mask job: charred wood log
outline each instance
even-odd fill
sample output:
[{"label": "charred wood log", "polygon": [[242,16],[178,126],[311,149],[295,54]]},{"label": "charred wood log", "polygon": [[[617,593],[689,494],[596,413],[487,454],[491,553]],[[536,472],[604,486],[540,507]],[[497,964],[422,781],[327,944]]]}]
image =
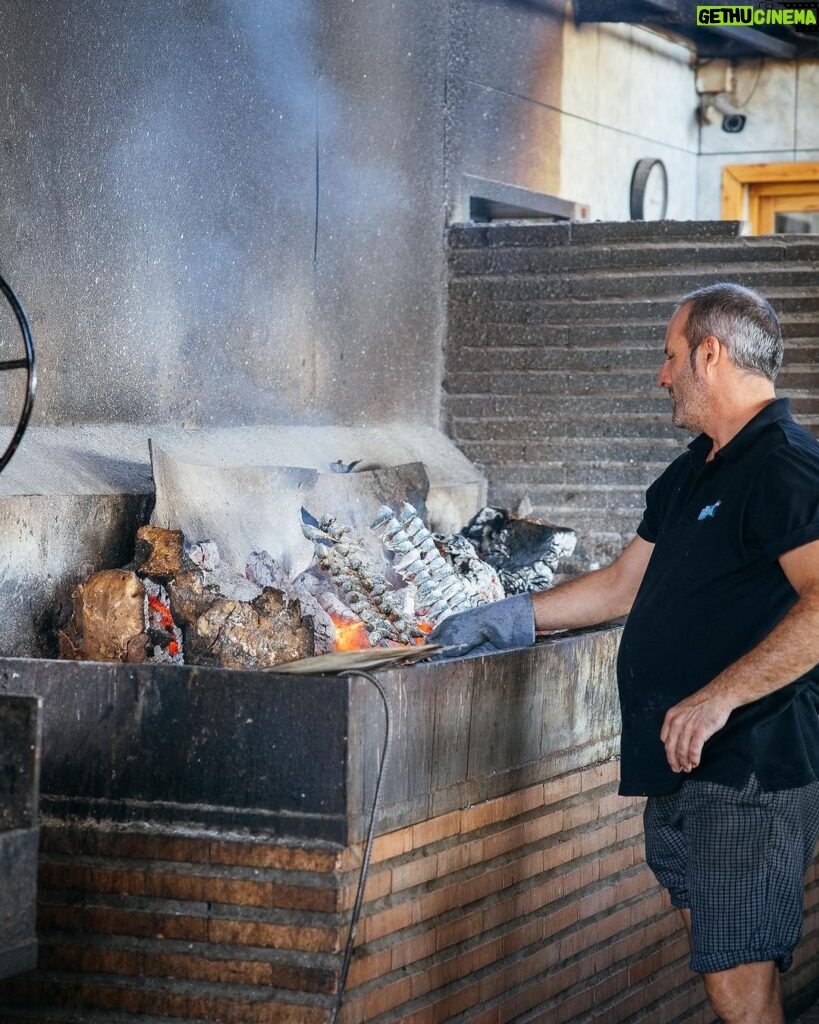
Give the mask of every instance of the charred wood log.
[{"label": "charred wood log", "polygon": [[60,656],[77,660],[135,662],[147,661],[149,637],[146,628],[145,614],[146,592],[144,585],[135,573],[122,569],[111,569],[92,574],[87,581],[73,591],[74,616],[68,627],[60,632]]},{"label": "charred wood log", "polygon": [[315,653],[311,620],[303,616],[299,603],[290,603],[284,594],[270,587],[261,590],[245,578],[226,570],[209,573],[196,567],[183,570],[169,585],[170,606],[174,619],[182,625],[187,663],[232,668],[263,669],[284,662],[310,656]]},{"label": "charred wood log", "polygon": [[137,529],[134,564],[136,572],[141,576],[147,576],[157,580],[166,580],[174,577],[181,571],[183,556],[183,534],[179,531],[150,526],[144,526]]},{"label": "charred wood log", "polygon": [[461,532],[475,547],[480,557],[497,569],[502,584],[507,595],[550,588],[560,560],[572,554],[577,542],[577,534],[571,529],[516,515],[508,510],[494,507],[485,507],[478,512]]}]

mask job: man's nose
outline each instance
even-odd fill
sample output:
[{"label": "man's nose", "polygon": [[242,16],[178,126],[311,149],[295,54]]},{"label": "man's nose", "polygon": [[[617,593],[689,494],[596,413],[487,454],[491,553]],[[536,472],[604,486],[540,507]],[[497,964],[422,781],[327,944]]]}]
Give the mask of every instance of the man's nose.
[{"label": "man's nose", "polygon": [[664,359],[657,376],[657,384],[661,387],[670,387],[670,376],[668,372],[668,361]]}]

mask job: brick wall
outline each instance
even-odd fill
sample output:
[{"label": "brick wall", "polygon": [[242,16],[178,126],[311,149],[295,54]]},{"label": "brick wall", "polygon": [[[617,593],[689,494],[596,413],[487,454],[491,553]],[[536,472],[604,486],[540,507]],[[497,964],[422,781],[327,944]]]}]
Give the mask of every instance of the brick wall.
[{"label": "brick wall", "polygon": [[446,429],[459,446],[488,476],[490,502],[513,508],[528,495],[538,515],[580,531],[579,564],[609,559],[633,533],[642,512],[644,489],[688,441],[670,422],[670,402],[656,385],[665,326],[677,299],[688,290],[724,279],[762,290],[781,314],[786,341],[786,363],[779,382],[780,394],[792,396],[795,415],[808,427],[819,431],[819,277],[819,242],[799,236],[738,237],[736,222],[633,223],[455,226],[449,232],[449,302],[444,409]]},{"label": "brick wall", "polygon": [[[344,1023],[465,1024],[589,1024],[711,1022],[699,980],[687,970],[687,942],[678,916],[642,861],[641,802],[616,796],[617,762],[607,762],[382,835],[376,841],[342,1019]],[[111,1019],[236,1024],[323,1024],[328,1018],[362,848],[218,836],[134,832],[101,825],[77,827],[53,822],[43,830],[40,903],[41,957],[39,971],[6,983],[0,991],[3,1024],[34,1020],[108,1024]],[[819,884],[815,865],[808,882],[809,925],[786,989],[792,995],[816,982],[819,945]]]}]

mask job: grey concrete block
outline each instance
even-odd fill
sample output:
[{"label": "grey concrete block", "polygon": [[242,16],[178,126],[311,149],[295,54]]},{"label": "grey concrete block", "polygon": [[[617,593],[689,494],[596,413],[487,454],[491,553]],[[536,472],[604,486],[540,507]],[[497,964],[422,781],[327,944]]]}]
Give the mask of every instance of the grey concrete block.
[{"label": "grey concrete block", "polygon": [[725,279],[731,280],[731,268],[737,265],[763,260],[768,263],[780,263],[785,260],[786,246],[768,239],[768,244],[751,244],[756,240],[747,238],[732,239],[730,244],[676,242],[663,245],[654,243],[643,246],[612,246],[609,263],[612,268],[669,268],[681,266],[705,268],[717,266],[724,267]]},{"label": "grey concrete block", "polygon": [[531,423],[544,415],[552,419],[563,417],[568,422],[583,420],[590,416],[607,416],[625,419],[634,417],[641,418],[652,416],[671,416],[671,404],[667,395],[658,388],[656,394],[595,396],[522,394],[504,395],[451,395],[448,400],[448,409],[454,417],[499,417],[522,418]]},{"label": "grey concrete block", "polygon": [[[604,325],[618,323],[656,323],[664,327],[675,308],[675,301],[669,298],[664,300],[650,299],[626,301],[579,302],[575,303],[556,301],[493,301],[488,297],[479,295],[450,305],[451,316],[500,321],[512,324],[542,324],[551,326],[572,325],[579,323]],[[801,305],[809,300],[786,300],[801,311],[806,311]]]},{"label": "grey concrete block", "polygon": [[468,301],[477,298],[492,303],[500,301],[518,301],[563,299],[569,297],[572,291],[568,276],[557,274],[540,275],[529,277],[510,275],[494,278],[468,278],[451,281],[449,288],[450,302]]},{"label": "grey concrete block", "polygon": [[[481,389],[490,391],[496,395],[511,395],[538,394],[555,398],[574,396],[598,395],[601,406],[606,406],[621,394],[641,394],[653,398],[657,393],[656,372],[646,372],[619,373],[604,364],[596,372],[576,373],[555,371],[547,372],[532,370],[521,372],[505,370],[490,374],[489,386]],[[484,374],[460,375],[460,377],[484,378]],[[583,412],[578,406],[577,412]]]},{"label": "grey concrete block", "polygon": [[506,416],[486,416],[479,417],[449,416],[450,428],[460,441],[477,441],[496,440],[525,441],[541,436],[564,439],[618,438],[622,439],[675,440],[676,430],[671,424],[667,415],[616,417],[599,415],[586,417],[582,420],[567,421],[565,417],[551,415],[544,413],[523,418],[513,418]]},{"label": "grey concrete block", "polygon": [[499,248],[491,246],[481,250],[466,250],[451,248],[448,255],[448,268],[451,276],[494,275],[529,273],[541,274],[550,273],[565,273],[571,270],[585,270],[609,267],[612,262],[612,253],[609,248],[587,247],[580,249],[566,245],[548,248],[534,247]]},{"label": "grey concrete block", "polygon": [[571,244],[599,244],[603,243],[624,244],[644,242],[653,242],[659,239],[683,238],[693,241],[700,239],[704,240],[738,236],[742,226],[741,222],[733,221],[675,221],[668,220],[651,222],[635,221],[613,222],[575,223],[571,225]]},{"label": "grey concrete block", "polygon": [[463,346],[505,349],[509,346],[545,346],[557,348],[565,347],[568,340],[568,327],[564,325],[530,326],[524,324],[487,322],[465,316],[463,308],[459,310],[451,310],[452,318],[449,329],[447,351],[452,352]]},{"label": "grey concrete block", "polygon": [[514,224],[494,223],[481,225],[475,224],[454,224],[447,231],[447,243],[454,248],[482,248],[490,246],[538,246],[543,247],[562,246],[568,243],[571,237],[571,225],[567,222],[561,223],[524,223]]},{"label": "grey concrete block", "polygon": [[569,285],[569,294],[575,299],[598,300],[609,298],[631,298],[670,297],[676,302],[685,294],[699,288],[729,280],[740,285],[762,291],[776,308],[784,290],[795,289],[810,290],[815,286],[816,272],[813,268],[782,265],[782,269],[749,263],[733,268],[727,274],[725,269],[708,266],[683,272],[678,268],[668,269],[658,262],[652,270],[627,274],[609,272],[573,276]]}]

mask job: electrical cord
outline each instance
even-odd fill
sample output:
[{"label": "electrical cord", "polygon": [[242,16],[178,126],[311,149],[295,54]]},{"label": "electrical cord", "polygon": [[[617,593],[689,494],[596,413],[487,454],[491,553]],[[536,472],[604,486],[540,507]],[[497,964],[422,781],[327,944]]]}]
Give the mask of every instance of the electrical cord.
[{"label": "electrical cord", "polygon": [[384,771],[390,751],[392,735],[392,711],[388,694],[378,679],[369,673],[362,670],[350,670],[341,675],[342,679],[359,678],[365,679],[375,687],[381,697],[385,712],[385,738],[378,772],[356,895],[352,911],[348,936],[343,958],[335,1000],[328,1024],[336,1024],[342,1004],[348,974],[352,958],[358,921],[361,913],[373,842],[376,818],[381,792]]},{"label": "electrical cord", "polygon": [[744,109],[754,95],[759,84],[763,68],[765,62],[765,58],[759,58],[755,80],[749,92],[742,101],[736,100],[733,105],[736,109]]}]

